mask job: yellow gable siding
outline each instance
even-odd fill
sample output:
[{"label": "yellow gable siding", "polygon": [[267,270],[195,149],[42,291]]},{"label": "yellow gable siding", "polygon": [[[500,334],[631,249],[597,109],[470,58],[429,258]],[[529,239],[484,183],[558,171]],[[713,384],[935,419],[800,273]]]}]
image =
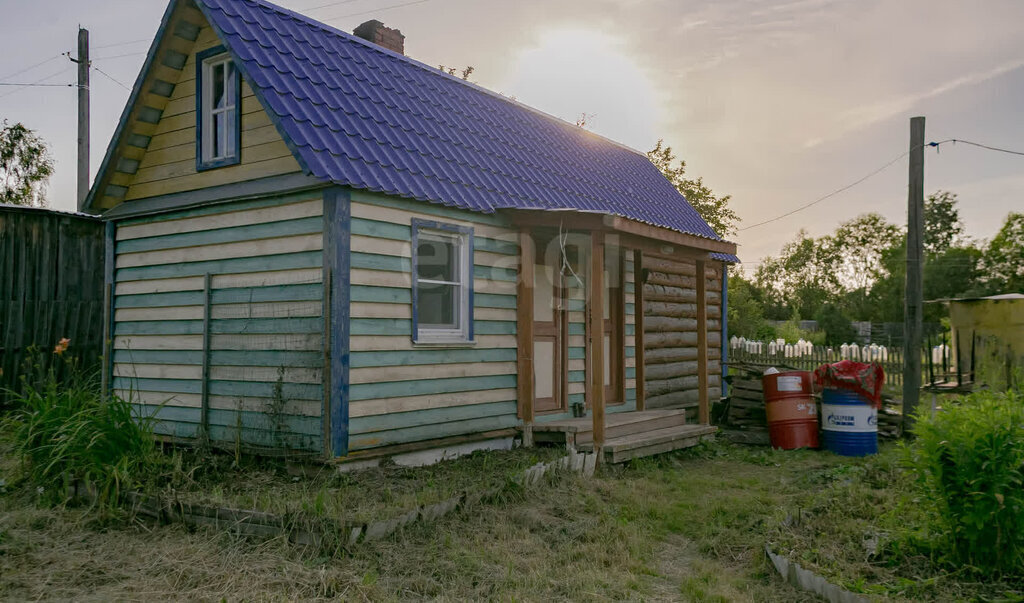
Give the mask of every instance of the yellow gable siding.
[{"label": "yellow gable siding", "polygon": [[242,101],[241,164],[196,172],[196,145],[196,54],[221,43],[209,24],[204,24],[156,127],[151,141],[140,162],[138,171],[134,175],[118,174],[117,183],[128,187],[126,201],[302,171],[248,84],[243,81],[241,93]]}]

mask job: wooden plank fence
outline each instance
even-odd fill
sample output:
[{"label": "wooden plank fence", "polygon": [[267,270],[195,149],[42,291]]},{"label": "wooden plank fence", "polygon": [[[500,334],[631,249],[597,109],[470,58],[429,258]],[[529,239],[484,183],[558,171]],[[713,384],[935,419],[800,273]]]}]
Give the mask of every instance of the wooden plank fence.
[{"label": "wooden plank fence", "polygon": [[[61,338],[70,338],[70,353],[87,368],[98,366],[102,347],[104,229],[102,221],[89,216],[14,206],[0,206],[0,371],[0,406],[4,406],[6,390],[18,390],[27,365],[39,361],[41,371],[49,370],[54,356],[51,351]],[[36,347],[42,352],[33,358],[28,353]]]}]

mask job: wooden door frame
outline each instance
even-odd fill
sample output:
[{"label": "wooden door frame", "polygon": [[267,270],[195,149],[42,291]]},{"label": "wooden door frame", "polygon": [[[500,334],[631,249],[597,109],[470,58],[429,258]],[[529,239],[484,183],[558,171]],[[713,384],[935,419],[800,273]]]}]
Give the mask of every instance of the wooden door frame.
[{"label": "wooden door frame", "polygon": [[[564,285],[564,275],[552,265],[552,292],[557,302],[552,312],[553,319],[550,323],[550,334],[546,333],[549,329],[544,322],[538,322],[534,316],[532,337],[535,343],[539,337],[553,338],[553,351],[552,398],[537,398],[534,385],[533,403],[535,414],[556,414],[568,411],[568,336],[567,291]],[[550,399],[552,405],[546,409],[540,407]],[[536,262],[533,277],[536,278]],[[536,296],[536,285],[533,290]]]}]

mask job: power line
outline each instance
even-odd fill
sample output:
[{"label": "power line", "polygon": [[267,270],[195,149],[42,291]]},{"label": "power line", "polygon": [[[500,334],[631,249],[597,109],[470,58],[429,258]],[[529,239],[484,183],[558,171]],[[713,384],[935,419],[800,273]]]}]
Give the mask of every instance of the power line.
[{"label": "power line", "polygon": [[7,80],[15,76],[19,75],[36,68],[46,64],[62,57],[62,53],[49,58],[22,69],[16,72],[12,73],[0,78],[0,80]]},{"label": "power line", "polygon": [[120,86],[126,90],[131,90],[128,85],[123,83],[118,79],[111,75],[112,74],[107,73],[95,66],[90,66],[95,70],[104,76],[109,80]]},{"label": "power line", "polygon": [[908,150],[864,176],[851,183],[833,191],[811,202],[773,218],[742,228],[737,229],[738,232],[747,230],[777,221],[811,207],[856,186],[883,171],[908,155],[911,151]]},{"label": "power line", "polygon": [[146,55],[148,52],[132,52],[134,53],[129,53],[107,56],[99,57],[95,57],[90,60],[110,60],[119,58]]},{"label": "power line", "polygon": [[4,82],[0,82],[0,86],[32,87],[74,87],[77,85],[73,83],[65,84],[36,83],[20,83]]},{"label": "power line", "polygon": [[338,1],[311,7],[302,8],[298,10],[305,11],[312,11],[339,5],[352,3],[360,0],[338,0]]},{"label": "power line", "polygon": [[407,2],[395,5],[354,13],[327,18],[323,21],[333,21],[341,19],[375,13],[425,3],[431,0],[416,0],[411,2]]},{"label": "power line", "polygon": [[145,42],[149,42],[152,40],[149,38],[144,38],[146,39],[141,39],[110,44],[97,46],[93,46],[91,50],[96,50],[116,47],[123,46]]},{"label": "power line", "polygon": [[[804,210],[858,185],[881,172],[910,154],[915,148],[905,152],[859,179],[847,185],[833,191],[809,203],[773,218],[742,228],[737,229],[737,232],[744,231],[774,222]],[[936,142],[924,143],[923,147],[932,147],[938,149],[942,145],[950,143],[961,143],[988,150],[1022,156],[1024,156],[1024,152],[997,147],[961,139],[952,138]]]},{"label": "power line", "polygon": [[925,145],[938,148],[941,145],[947,143],[961,143],[977,147],[988,150],[1010,154],[1021,156],[1024,156],[1024,152],[1011,150],[992,146],[965,140],[953,138],[955,139],[949,139],[938,142],[931,142]]},{"label": "power line", "polygon": [[3,94],[0,94],[0,98],[6,97],[19,91],[28,86],[33,86],[44,83],[46,81],[70,71],[73,68],[69,66],[61,70],[50,75],[25,85],[21,85]]}]

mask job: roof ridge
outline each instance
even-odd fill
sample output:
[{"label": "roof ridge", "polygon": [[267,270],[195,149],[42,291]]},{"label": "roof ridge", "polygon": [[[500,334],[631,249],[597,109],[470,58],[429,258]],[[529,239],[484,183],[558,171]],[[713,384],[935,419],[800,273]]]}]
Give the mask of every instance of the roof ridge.
[{"label": "roof ridge", "polygon": [[585,134],[605,141],[618,147],[646,158],[646,153],[615,140],[585,129],[537,108],[475,83],[456,77],[402,53],[398,53],[318,20],[312,17],[278,5],[266,0],[235,0],[242,2],[248,2],[268,9],[310,25],[329,33],[363,45],[370,49],[395,59],[402,60],[435,76],[443,77],[517,107],[522,108],[569,128],[574,128]]}]

